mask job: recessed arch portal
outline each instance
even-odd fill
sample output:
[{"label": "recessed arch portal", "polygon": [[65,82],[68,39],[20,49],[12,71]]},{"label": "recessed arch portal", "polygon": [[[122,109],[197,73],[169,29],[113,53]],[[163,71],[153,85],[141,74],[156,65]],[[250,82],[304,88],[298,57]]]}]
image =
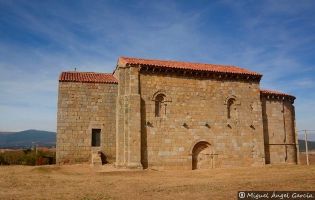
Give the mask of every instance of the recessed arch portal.
[{"label": "recessed arch portal", "polygon": [[197,143],[196,143],[193,148],[192,151],[192,170],[198,169],[213,168],[213,163],[211,147],[210,143],[206,141],[201,141]]}]

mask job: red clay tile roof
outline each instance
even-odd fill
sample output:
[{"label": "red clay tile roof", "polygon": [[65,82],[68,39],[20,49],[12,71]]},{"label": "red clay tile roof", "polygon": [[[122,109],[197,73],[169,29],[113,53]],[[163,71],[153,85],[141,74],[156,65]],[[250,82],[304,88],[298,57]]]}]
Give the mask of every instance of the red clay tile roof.
[{"label": "red clay tile roof", "polygon": [[144,59],[138,58],[124,57],[120,57],[118,62],[121,64],[128,65],[144,65],[156,67],[169,68],[185,69],[192,70],[202,71],[219,72],[224,73],[241,74],[248,75],[257,76],[261,77],[262,75],[258,73],[249,70],[234,66],[227,65],[209,64],[196,63],[188,62],[170,61],[168,60],[160,60]]},{"label": "red clay tile roof", "polygon": [[287,93],[277,92],[279,91],[267,90],[263,89],[259,91],[261,92],[260,93],[263,95],[272,95],[282,97],[289,97],[294,99],[296,98],[292,95],[286,94]]},{"label": "red clay tile roof", "polygon": [[118,82],[116,78],[111,74],[105,73],[84,72],[80,72],[73,71],[69,72],[62,72],[59,78],[59,82],[75,82],[94,83],[112,83],[117,84]]}]

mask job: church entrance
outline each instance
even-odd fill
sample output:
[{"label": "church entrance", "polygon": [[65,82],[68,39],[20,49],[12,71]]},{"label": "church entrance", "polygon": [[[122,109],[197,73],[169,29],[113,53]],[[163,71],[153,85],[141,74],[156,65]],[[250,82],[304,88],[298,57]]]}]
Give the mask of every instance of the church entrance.
[{"label": "church entrance", "polygon": [[214,168],[214,155],[216,154],[213,154],[210,143],[209,143],[205,141],[201,141],[196,144],[195,145],[192,151],[192,170],[199,169],[207,169]]}]

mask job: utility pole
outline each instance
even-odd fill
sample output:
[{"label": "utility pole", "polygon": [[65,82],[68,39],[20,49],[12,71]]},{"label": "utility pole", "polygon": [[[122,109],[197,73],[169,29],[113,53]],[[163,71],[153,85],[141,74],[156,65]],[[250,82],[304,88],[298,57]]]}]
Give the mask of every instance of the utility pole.
[{"label": "utility pole", "polygon": [[304,130],[305,136],[305,145],[306,155],[306,159],[307,165],[309,165],[309,161],[308,150],[307,134],[307,130]]}]

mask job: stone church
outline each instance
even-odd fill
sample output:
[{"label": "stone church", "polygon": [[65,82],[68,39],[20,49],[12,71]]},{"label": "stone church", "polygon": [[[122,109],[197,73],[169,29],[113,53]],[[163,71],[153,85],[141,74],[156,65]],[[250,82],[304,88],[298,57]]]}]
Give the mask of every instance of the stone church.
[{"label": "stone church", "polygon": [[214,168],[238,166],[259,166],[267,164],[298,164],[297,140],[295,132],[295,125],[294,96],[274,91],[260,89],[261,74],[245,69],[233,66],[135,58],[125,57],[119,57],[114,73],[76,72],[78,71],[62,72],[59,78],[58,112],[57,117],[57,142],[56,149],[57,163],[61,164],[74,163],[92,163],[97,164],[114,163],[116,167],[129,168],[152,169],[193,169]]}]

